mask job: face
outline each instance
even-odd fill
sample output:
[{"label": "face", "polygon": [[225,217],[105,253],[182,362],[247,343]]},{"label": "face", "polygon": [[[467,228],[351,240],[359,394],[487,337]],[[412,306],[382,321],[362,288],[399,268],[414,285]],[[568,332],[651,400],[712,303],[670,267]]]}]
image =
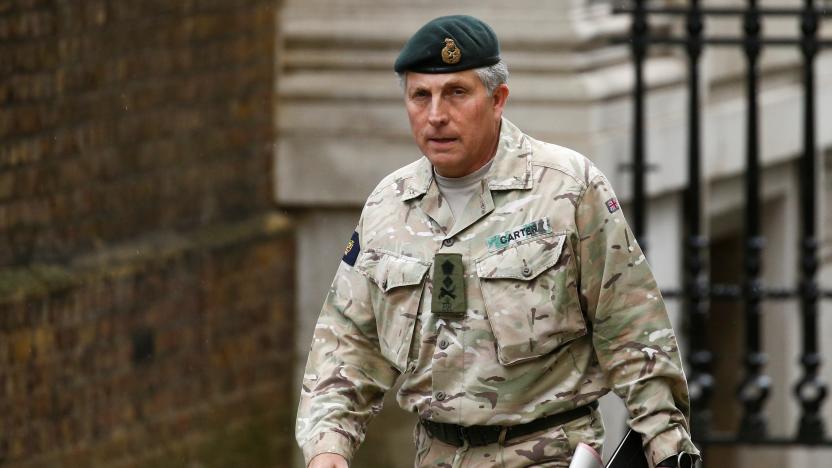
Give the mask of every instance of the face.
[{"label": "face", "polygon": [[406,78],[405,101],[412,133],[419,148],[431,162],[439,174],[448,177],[459,177],[472,173],[488,162],[495,153],[499,136],[500,122],[502,111],[508,95],[508,87],[503,83],[490,95],[473,69],[460,72],[443,74],[424,74],[407,72]]}]

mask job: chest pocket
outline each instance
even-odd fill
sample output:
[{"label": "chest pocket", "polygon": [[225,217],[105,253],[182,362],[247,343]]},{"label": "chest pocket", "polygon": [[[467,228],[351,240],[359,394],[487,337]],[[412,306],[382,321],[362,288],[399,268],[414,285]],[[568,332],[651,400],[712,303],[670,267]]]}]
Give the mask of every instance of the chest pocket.
[{"label": "chest pocket", "polygon": [[431,264],[415,258],[384,251],[369,249],[359,257],[356,267],[378,286],[371,294],[380,348],[383,355],[401,371],[405,370],[415,324],[417,319],[424,289],[424,277]]},{"label": "chest pocket", "polygon": [[545,355],[563,344],[588,333],[581,309],[577,287],[577,274],[572,253],[564,232],[528,240],[479,258],[475,263],[485,304],[486,313],[497,342],[498,358],[502,364],[509,365]]}]

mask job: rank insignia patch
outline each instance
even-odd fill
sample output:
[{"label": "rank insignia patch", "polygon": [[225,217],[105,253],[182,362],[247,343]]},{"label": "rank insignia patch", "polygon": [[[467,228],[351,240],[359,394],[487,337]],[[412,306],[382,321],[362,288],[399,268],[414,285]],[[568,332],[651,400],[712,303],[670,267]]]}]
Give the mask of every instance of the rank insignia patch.
[{"label": "rank insignia patch", "polygon": [[435,254],[434,261],[433,292],[431,309],[434,314],[439,314],[457,316],[464,316],[467,307],[466,302],[464,278],[464,268],[461,254]]},{"label": "rank insignia patch", "polygon": [[342,261],[351,266],[354,266],[358,256],[360,252],[360,247],[359,236],[357,232],[354,232],[351,237],[345,248],[344,252],[344,256],[342,257]]},{"label": "rank insignia patch", "polygon": [[618,202],[615,198],[610,198],[610,199],[606,201],[606,205],[609,212],[609,213],[613,213],[619,210],[620,206]]}]

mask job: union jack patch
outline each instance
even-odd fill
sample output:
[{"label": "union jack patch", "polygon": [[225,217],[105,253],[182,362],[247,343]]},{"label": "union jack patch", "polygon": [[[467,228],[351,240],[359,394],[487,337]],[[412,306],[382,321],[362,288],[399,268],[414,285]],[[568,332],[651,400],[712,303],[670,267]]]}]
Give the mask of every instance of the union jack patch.
[{"label": "union jack patch", "polygon": [[613,213],[619,210],[620,206],[618,202],[615,198],[610,198],[610,199],[606,201],[606,206],[609,212],[609,213]]}]

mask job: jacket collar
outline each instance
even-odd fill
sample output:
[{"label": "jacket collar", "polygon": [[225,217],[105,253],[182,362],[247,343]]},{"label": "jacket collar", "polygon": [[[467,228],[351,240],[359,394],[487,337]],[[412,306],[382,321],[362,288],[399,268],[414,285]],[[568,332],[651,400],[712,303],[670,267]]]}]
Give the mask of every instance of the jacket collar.
[{"label": "jacket collar", "polygon": [[[531,146],[528,138],[512,123],[504,117],[502,119],[498,145],[492,166],[486,177],[489,190],[531,189],[533,185],[533,179],[531,175]],[[408,178],[405,182],[401,196],[403,201],[414,199],[425,194],[433,181],[433,169],[429,160],[423,156],[418,162],[413,177]]]}]

